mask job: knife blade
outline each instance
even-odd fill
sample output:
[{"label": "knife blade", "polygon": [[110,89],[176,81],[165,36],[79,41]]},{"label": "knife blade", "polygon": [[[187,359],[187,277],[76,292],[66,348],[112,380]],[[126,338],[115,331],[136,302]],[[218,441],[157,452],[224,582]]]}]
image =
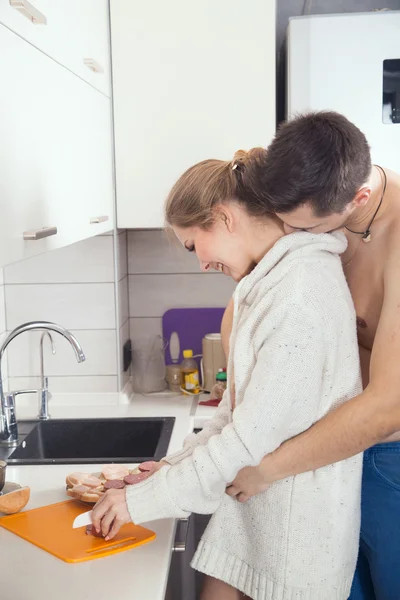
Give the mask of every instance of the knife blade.
[{"label": "knife blade", "polygon": [[92,510],[81,514],[77,517],[75,519],[72,525],[72,528],[77,528],[89,525],[93,524],[92,523]]}]

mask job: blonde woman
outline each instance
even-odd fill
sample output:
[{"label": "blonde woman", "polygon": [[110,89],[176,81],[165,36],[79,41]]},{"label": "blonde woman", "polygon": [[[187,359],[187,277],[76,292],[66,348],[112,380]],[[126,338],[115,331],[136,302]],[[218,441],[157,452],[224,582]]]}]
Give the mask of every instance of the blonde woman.
[{"label": "blonde woman", "polygon": [[167,517],[186,517],[192,512],[214,514],[193,559],[192,567],[208,575],[201,600],[235,600],[244,595],[255,600],[346,600],[349,595],[357,558],[360,514],[361,456],[275,483],[266,491],[243,504],[225,494],[226,487],[243,467],[259,464],[262,458],[288,439],[307,429],[333,408],[358,394],[361,387],[354,307],[343,273],[339,256],[346,248],[345,237],[341,233],[315,235],[304,231],[284,236],[281,222],[273,215],[266,204],[256,199],[246,200],[242,182],[249,164],[262,158],[265,150],[256,149],[247,154],[241,153],[231,162],[208,160],[191,167],[176,183],[166,203],[166,218],[185,250],[196,253],[203,271],[217,269],[238,282],[234,297],[234,317],[228,369],[228,387],[215,417],[202,432],[187,439],[181,452],[169,457],[147,481],[123,490],[110,490],[94,509],[93,523],[105,536],[112,537],[124,522],[140,523]]}]

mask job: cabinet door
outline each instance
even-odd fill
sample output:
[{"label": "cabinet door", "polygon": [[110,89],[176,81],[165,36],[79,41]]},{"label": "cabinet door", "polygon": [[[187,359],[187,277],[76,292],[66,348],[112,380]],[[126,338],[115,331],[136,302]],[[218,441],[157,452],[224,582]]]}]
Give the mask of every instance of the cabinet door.
[{"label": "cabinet door", "polygon": [[[0,264],[6,264],[113,229],[113,191],[110,100],[66,69],[59,65],[6,28],[0,25],[1,94],[0,99],[0,198],[1,208],[0,231]],[[58,227],[57,235],[34,241],[24,241],[23,232],[39,230],[44,227]],[[108,221],[90,225],[92,218],[108,215]]]},{"label": "cabinet door", "polygon": [[190,165],[207,158],[231,159],[237,149],[268,145],[275,131],[275,0],[205,0],[198,2],[179,0],[144,2],[140,0],[111,0],[111,37],[113,69],[114,118],[116,149],[117,203],[118,227],[141,228],[163,226],[163,203],[174,182]]},{"label": "cabinet door", "polygon": [[110,96],[109,21],[109,12],[107,0],[0,0],[0,22],[55,60],[66,67],[105,94]]}]

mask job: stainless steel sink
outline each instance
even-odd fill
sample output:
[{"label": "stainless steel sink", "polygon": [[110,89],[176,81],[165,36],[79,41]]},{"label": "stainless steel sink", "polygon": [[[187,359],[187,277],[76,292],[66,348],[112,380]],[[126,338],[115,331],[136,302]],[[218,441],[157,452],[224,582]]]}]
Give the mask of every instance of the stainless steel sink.
[{"label": "stainless steel sink", "polygon": [[121,463],[140,462],[147,460],[160,460],[167,452],[175,419],[171,417],[157,418],[76,419],[53,420],[27,423],[20,422],[21,443],[5,457],[9,464],[30,465],[39,464],[73,464],[109,462]]}]

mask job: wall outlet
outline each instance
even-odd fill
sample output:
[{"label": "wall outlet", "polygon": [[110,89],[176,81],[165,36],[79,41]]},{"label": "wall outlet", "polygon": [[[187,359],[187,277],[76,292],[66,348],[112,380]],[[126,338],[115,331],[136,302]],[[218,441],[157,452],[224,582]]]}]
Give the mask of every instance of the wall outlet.
[{"label": "wall outlet", "polygon": [[127,372],[129,368],[132,363],[132,344],[131,339],[128,339],[125,343],[123,347],[123,372]]}]

